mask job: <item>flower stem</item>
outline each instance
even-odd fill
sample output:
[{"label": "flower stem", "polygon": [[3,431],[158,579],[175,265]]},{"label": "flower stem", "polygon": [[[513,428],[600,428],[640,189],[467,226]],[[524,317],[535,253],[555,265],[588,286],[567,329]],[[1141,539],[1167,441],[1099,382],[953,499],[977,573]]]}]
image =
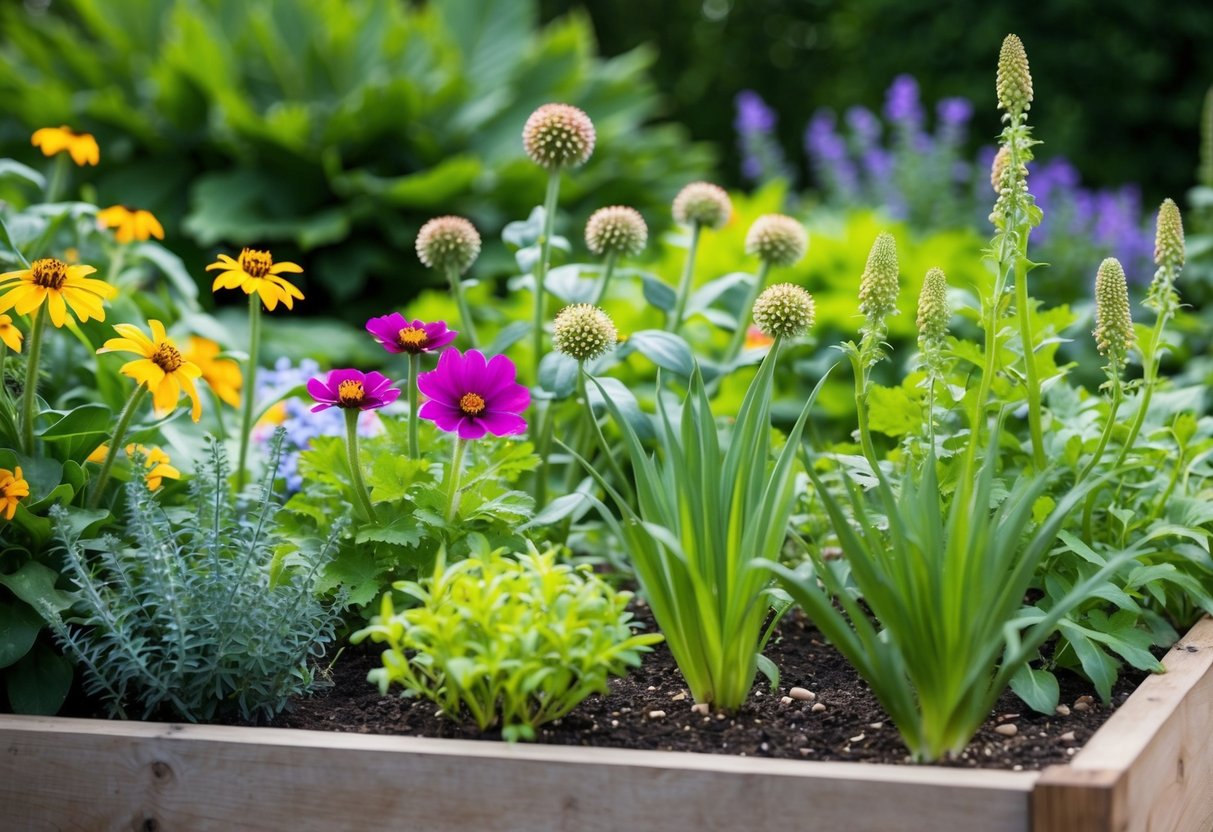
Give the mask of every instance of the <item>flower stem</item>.
[{"label": "flower stem", "polygon": [[357,428],[358,418],[361,412],[356,408],[345,408],[345,414],[347,433],[347,460],[355,493],[360,505],[370,522],[376,522],[377,518],[364,481],[359,458]]},{"label": "flower stem", "polygon": [[147,385],[140,383],[132,393],[120,414],[118,421],[111,436],[107,453],[87,502],[87,508],[95,508],[98,504],[110,477],[113,465],[121,447],[137,409],[147,391]]},{"label": "flower stem", "polygon": [[243,489],[247,474],[246,466],[250,439],[253,425],[252,419],[255,402],[256,375],[259,351],[261,308],[259,296],[255,292],[249,295],[249,330],[250,336],[247,366],[244,382],[240,443],[236,476],[236,488],[238,492]]},{"label": "flower stem", "polygon": [[612,251],[607,254],[604,265],[603,274],[596,291],[593,297],[592,304],[599,307],[606,295],[607,289],[614,272],[618,256],[618,252]]},{"label": "flower stem", "polygon": [[42,303],[35,315],[29,339],[29,347],[26,360],[26,375],[22,398],[22,448],[27,455],[32,455],[34,450],[34,429],[36,394],[41,349],[47,314],[46,304]]},{"label": "flower stem", "polygon": [[8,396],[5,375],[5,367],[8,349],[7,343],[0,341],[0,401],[7,401]]},{"label": "flower stem", "polygon": [[414,459],[419,459],[418,422],[418,389],[417,384],[420,366],[420,354],[411,353],[408,358],[408,395],[409,413],[408,436],[409,458]]},{"label": "flower stem", "polygon": [[461,477],[464,457],[468,440],[457,437],[448,474],[448,493],[446,519],[448,523],[452,521],[457,513],[460,481]]},{"label": "flower stem", "polygon": [[725,356],[725,365],[730,364],[738,357],[744,345],[748,323],[754,303],[764,287],[770,268],[769,262],[764,260],[761,264],[746,300],[740,311],[737,321],[736,327]]},{"label": "flower stem", "polygon": [[1117,375],[1110,408],[1101,437],[1092,457],[1076,479],[1075,486],[1089,475],[1094,469],[1102,458],[1116,423],[1116,416],[1122,401],[1122,386]]},{"label": "flower stem", "polygon": [[1143,352],[1143,370],[1142,391],[1134,419],[1115,463],[1118,468],[1123,463],[1131,450],[1143,425],[1157,380],[1157,376],[1159,365],[1158,348],[1167,317],[1160,309],[1147,346]]},{"label": "flower stem", "polygon": [[554,233],[554,220],[560,185],[561,168],[555,168],[550,171],[544,203],[544,223],[543,232],[540,242],[540,257],[535,268],[535,300],[533,330],[533,358],[534,380],[538,379],[540,362],[543,354],[543,335],[545,316],[545,281],[550,259],[551,240]]},{"label": "flower stem", "polygon": [[71,163],[68,153],[58,153],[55,158],[50,179],[45,192],[45,200],[48,204],[57,202],[62,195],[66,184]]},{"label": "flower stem", "polygon": [[675,307],[667,321],[666,330],[676,334],[682,325],[693,279],[694,266],[701,229],[701,223],[692,221],[691,228],[691,234],[685,263],[679,286]]},{"label": "flower stem", "polygon": [[1015,276],[1016,308],[1024,360],[1029,426],[1032,444],[1034,465],[1038,471],[1043,470],[1047,464],[1044,451],[1041,421],[1041,391],[1037,372],[1035,350],[1030,318],[1031,311],[1027,287],[1026,251],[1027,233],[1019,234],[1019,248],[1015,256]]},{"label": "flower stem", "polygon": [[[868,380],[868,374],[861,360],[861,353],[852,349],[849,353],[855,380],[855,403],[857,414],[858,431],[863,454],[871,466],[873,475],[879,477],[880,471],[879,463],[871,437],[868,419],[867,394]],[[771,348],[776,349],[778,343]]]},{"label": "flower stem", "polygon": [[446,270],[452,293],[456,301],[464,332],[467,336],[472,349],[479,349],[479,343],[475,327],[463,289],[461,276],[458,270],[452,267]]},{"label": "flower stem", "polygon": [[534,497],[537,508],[542,508],[546,503],[546,495],[550,469],[549,457],[551,450],[553,427],[553,412],[555,401],[545,400],[538,405],[539,411],[537,416],[538,428],[538,440],[535,444],[537,453],[540,458],[540,464],[535,473],[535,482]]}]

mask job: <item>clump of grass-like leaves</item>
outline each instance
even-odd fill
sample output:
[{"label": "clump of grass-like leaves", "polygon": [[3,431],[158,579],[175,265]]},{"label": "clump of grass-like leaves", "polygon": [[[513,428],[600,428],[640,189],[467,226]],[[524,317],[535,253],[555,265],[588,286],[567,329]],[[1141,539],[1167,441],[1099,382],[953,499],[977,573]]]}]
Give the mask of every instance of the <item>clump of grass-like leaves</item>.
[{"label": "clump of grass-like leaves", "polygon": [[241,513],[228,485],[229,465],[222,447],[212,440],[204,466],[191,484],[192,510],[166,512],[140,476],[125,486],[129,511],[124,536],[108,534],[96,540],[79,540],[61,509],[53,513],[64,556],[65,573],[77,588],[77,602],[65,620],[53,624],[60,646],[84,669],[86,691],[102,699],[112,714],[125,718],[132,710],[145,717],[161,712],[193,722],[233,713],[245,719],[266,718],[282,710],[291,696],[308,691],[316,681],[312,661],[333,637],[337,615],[313,592],[319,566],[330,547],[273,580],[270,573],[275,547],[282,542],[273,530],[277,504],[271,489],[283,440],[277,436],[272,459],[251,512]]}]

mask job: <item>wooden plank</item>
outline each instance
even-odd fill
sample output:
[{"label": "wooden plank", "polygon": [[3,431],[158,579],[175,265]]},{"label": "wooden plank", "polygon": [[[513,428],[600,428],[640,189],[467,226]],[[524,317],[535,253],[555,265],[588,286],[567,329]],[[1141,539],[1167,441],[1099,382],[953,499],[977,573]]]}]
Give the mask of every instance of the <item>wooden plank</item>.
[{"label": "wooden plank", "polygon": [[1044,772],[1033,795],[1033,832],[1209,832],[1213,825],[1213,618],[1204,618],[1169,651],[1163,662],[1166,673],[1149,677],[1090,740],[1068,767],[1053,767]]},{"label": "wooden plank", "polygon": [[742,828],[813,828],[873,832],[910,828],[1028,832],[1030,792],[1038,775],[1030,773],[779,760],[679,753],[523,745],[289,730],[131,723],[27,717],[0,717],[0,827],[28,830],[305,829],[381,828],[388,823],[436,832],[466,832],[470,828],[525,832],[613,832],[626,829],[731,830]]}]

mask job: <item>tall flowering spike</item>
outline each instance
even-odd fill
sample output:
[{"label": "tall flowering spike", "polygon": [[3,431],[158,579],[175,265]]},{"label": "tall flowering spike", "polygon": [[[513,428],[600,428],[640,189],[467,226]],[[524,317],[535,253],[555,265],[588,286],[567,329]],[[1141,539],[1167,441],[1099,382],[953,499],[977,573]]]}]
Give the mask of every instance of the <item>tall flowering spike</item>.
[{"label": "tall flowering spike", "polygon": [[616,327],[608,315],[598,307],[585,303],[565,307],[555,318],[553,328],[553,343],[556,350],[579,361],[587,361],[600,357],[616,345],[618,338]]},{"label": "tall flowering spike", "polygon": [[707,182],[694,182],[684,187],[676,197],[673,203],[673,215],[676,222],[685,225],[698,224],[707,228],[720,229],[728,222],[732,212],[732,204],[727,192],[718,186]]},{"label": "tall flowering spike", "polygon": [[918,341],[920,349],[924,354],[940,348],[946,340],[951,313],[947,297],[947,281],[945,273],[940,268],[932,268],[927,273],[919,296],[917,314]]},{"label": "tall flowering spike", "polygon": [[1002,190],[1002,182],[1010,162],[1011,154],[1009,146],[1003,145],[999,149],[994,158],[991,165],[990,180],[991,186],[995,194],[1000,194]]},{"label": "tall flowering spike", "polygon": [[758,257],[774,266],[790,266],[799,261],[804,255],[808,246],[808,235],[801,223],[790,217],[778,214],[760,216],[752,225],[747,234],[745,245],[747,254]]},{"label": "tall flowering spike", "polygon": [[885,318],[896,313],[896,305],[899,289],[899,269],[895,238],[887,232],[881,232],[872,245],[861,281],[859,310],[865,315],[869,329],[881,327]]},{"label": "tall flowering spike", "polygon": [[584,111],[572,105],[553,103],[543,105],[533,112],[524,126],[523,135],[524,148],[528,156],[537,164],[548,169],[580,166],[589,159],[595,146],[596,134],[592,121]]},{"label": "tall flowering spike", "polygon": [[1097,272],[1095,288],[1096,314],[1096,326],[1094,334],[1099,352],[1108,357],[1111,365],[1118,371],[1124,364],[1134,340],[1134,332],[1131,317],[1126,277],[1121,264],[1114,258],[1107,258],[1101,264]]},{"label": "tall flowering spike", "polygon": [[773,337],[796,338],[813,326],[815,319],[815,302],[809,292],[797,285],[789,283],[783,283],[770,286],[762,292],[755,301],[752,313],[754,321],[763,334]]},{"label": "tall flowering spike", "polygon": [[585,238],[587,246],[591,252],[597,255],[612,253],[620,255],[635,255],[640,253],[646,245],[648,232],[646,223],[640,213],[632,208],[624,206],[611,206],[597,210],[590,216],[585,229]]},{"label": "tall flowering spike", "polygon": [[1172,199],[1168,198],[1162,202],[1157,217],[1154,259],[1157,266],[1177,269],[1183,266],[1185,261],[1185,240],[1181,215],[1177,205]]},{"label": "tall flowering spike", "polygon": [[997,94],[1000,107],[1014,120],[1030,108],[1033,97],[1032,81],[1027,56],[1022,42],[1018,36],[1009,33],[1003,41],[999,56],[996,85]]},{"label": "tall flowering spike", "polygon": [[481,250],[481,237],[470,221],[459,216],[443,216],[431,220],[424,224],[418,234],[415,246],[419,258],[426,267],[446,272],[452,269],[461,274],[467,271],[476,260]]}]

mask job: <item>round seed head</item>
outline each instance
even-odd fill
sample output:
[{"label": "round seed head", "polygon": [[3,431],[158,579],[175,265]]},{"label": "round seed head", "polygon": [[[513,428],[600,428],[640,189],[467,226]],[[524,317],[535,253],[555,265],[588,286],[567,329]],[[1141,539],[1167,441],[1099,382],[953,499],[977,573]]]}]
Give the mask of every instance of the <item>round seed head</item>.
[{"label": "round seed head", "polygon": [[932,268],[927,272],[918,300],[917,324],[920,349],[924,350],[941,345],[946,339],[951,313],[947,297],[947,280],[944,272],[938,268]]},{"label": "round seed head", "polygon": [[585,238],[587,246],[591,252],[597,255],[612,253],[623,255],[636,255],[644,249],[647,241],[647,226],[642,216],[633,208],[622,206],[612,206],[597,210],[590,217],[585,228]]},{"label": "round seed head", "polygon": [[1118,368],[1123,364],[1134,341],[1134,332],[1131,317],[1126,277],[1121,264],[1114,258],[1107,258],[1101,264],[1097,272],[1095,288],[1096,314],[1096,327],[1094,331],[1098,349],[1101,354],[1109,357],[1112,363]]},{"label": "round seed head", "polygon": [[591,360],[604,354],[615,346],[618,340],[617,330],[609,316],[598,307],[585,303],[569,305],[561,310],[554,319],[553,342],[556,350],[579,361]]},{"label": "round seed head", "polygon": [[697,223],[702,226],[714,229],[718,229],[724,226],[730,218],[732,210],[731,202],[726,191],[716,185],[705,182],[695,182],[684,187],[676,197],[673,203],[673,215],[676,222],[685,225]]},{"label": "round seed head", "polygon": [[775,266],[790,266],[799,261],[804,255],[808,246],[808,235],[802,224],[790,217],[778,214],[771,214],[758,217],[748,231],[745,245],[747,254],[753,255]]},{"label": "round seed head", "polygon": [[571,105],[553,103],[543,105],[534,111],[528,119],[523,129],[523,142],[526,153],[537,164],[548,169],[580,166],[588,160],[595,146],[596,134],[592,121],[584,111]]},{"label": "round seed head", "polygon": [[997,71],[996,88],[999,106],[1014,118],[1028,110],[1033,99],[1032,83],[1027,56],[1022,41],[1015,34],[1008,34],[1004,40],[1000,52]]},{"label": "round seed head", "polygon": [[462,275],[474,263],[481,249],[481,239],[473,224],[464,218],[455,216],[443,216],[431,220],[423,225],[416,239],[416,250],[419,258],[426,267],[442,271],[455,270]]},{"label": "round seed head", "polygon": [[898,280],[899,272],[895,239],[887,232],[883,232],[878,235],[870,251],[861,281],[859,296],[860,301],[859,308],[868,320],[869,324],[877,324],[896,311],[896,305],[899,288]]},{"label": "round seed head", "polygon": [[1161,205],[1157,217],[1154,259],[1157,266],[1181,267],[1185,261],[1185,243],[1182,219],[1176,203],[1168,197]]},{"label": "round seed head", "polygon": [[811,328],[815,320],[815,303],[809,292],[797,285],[789,283],[781,283],[767,288],[755,300],[752,311],[754,322],[762,332],[773,338],[777,337],[794,338]]}]

